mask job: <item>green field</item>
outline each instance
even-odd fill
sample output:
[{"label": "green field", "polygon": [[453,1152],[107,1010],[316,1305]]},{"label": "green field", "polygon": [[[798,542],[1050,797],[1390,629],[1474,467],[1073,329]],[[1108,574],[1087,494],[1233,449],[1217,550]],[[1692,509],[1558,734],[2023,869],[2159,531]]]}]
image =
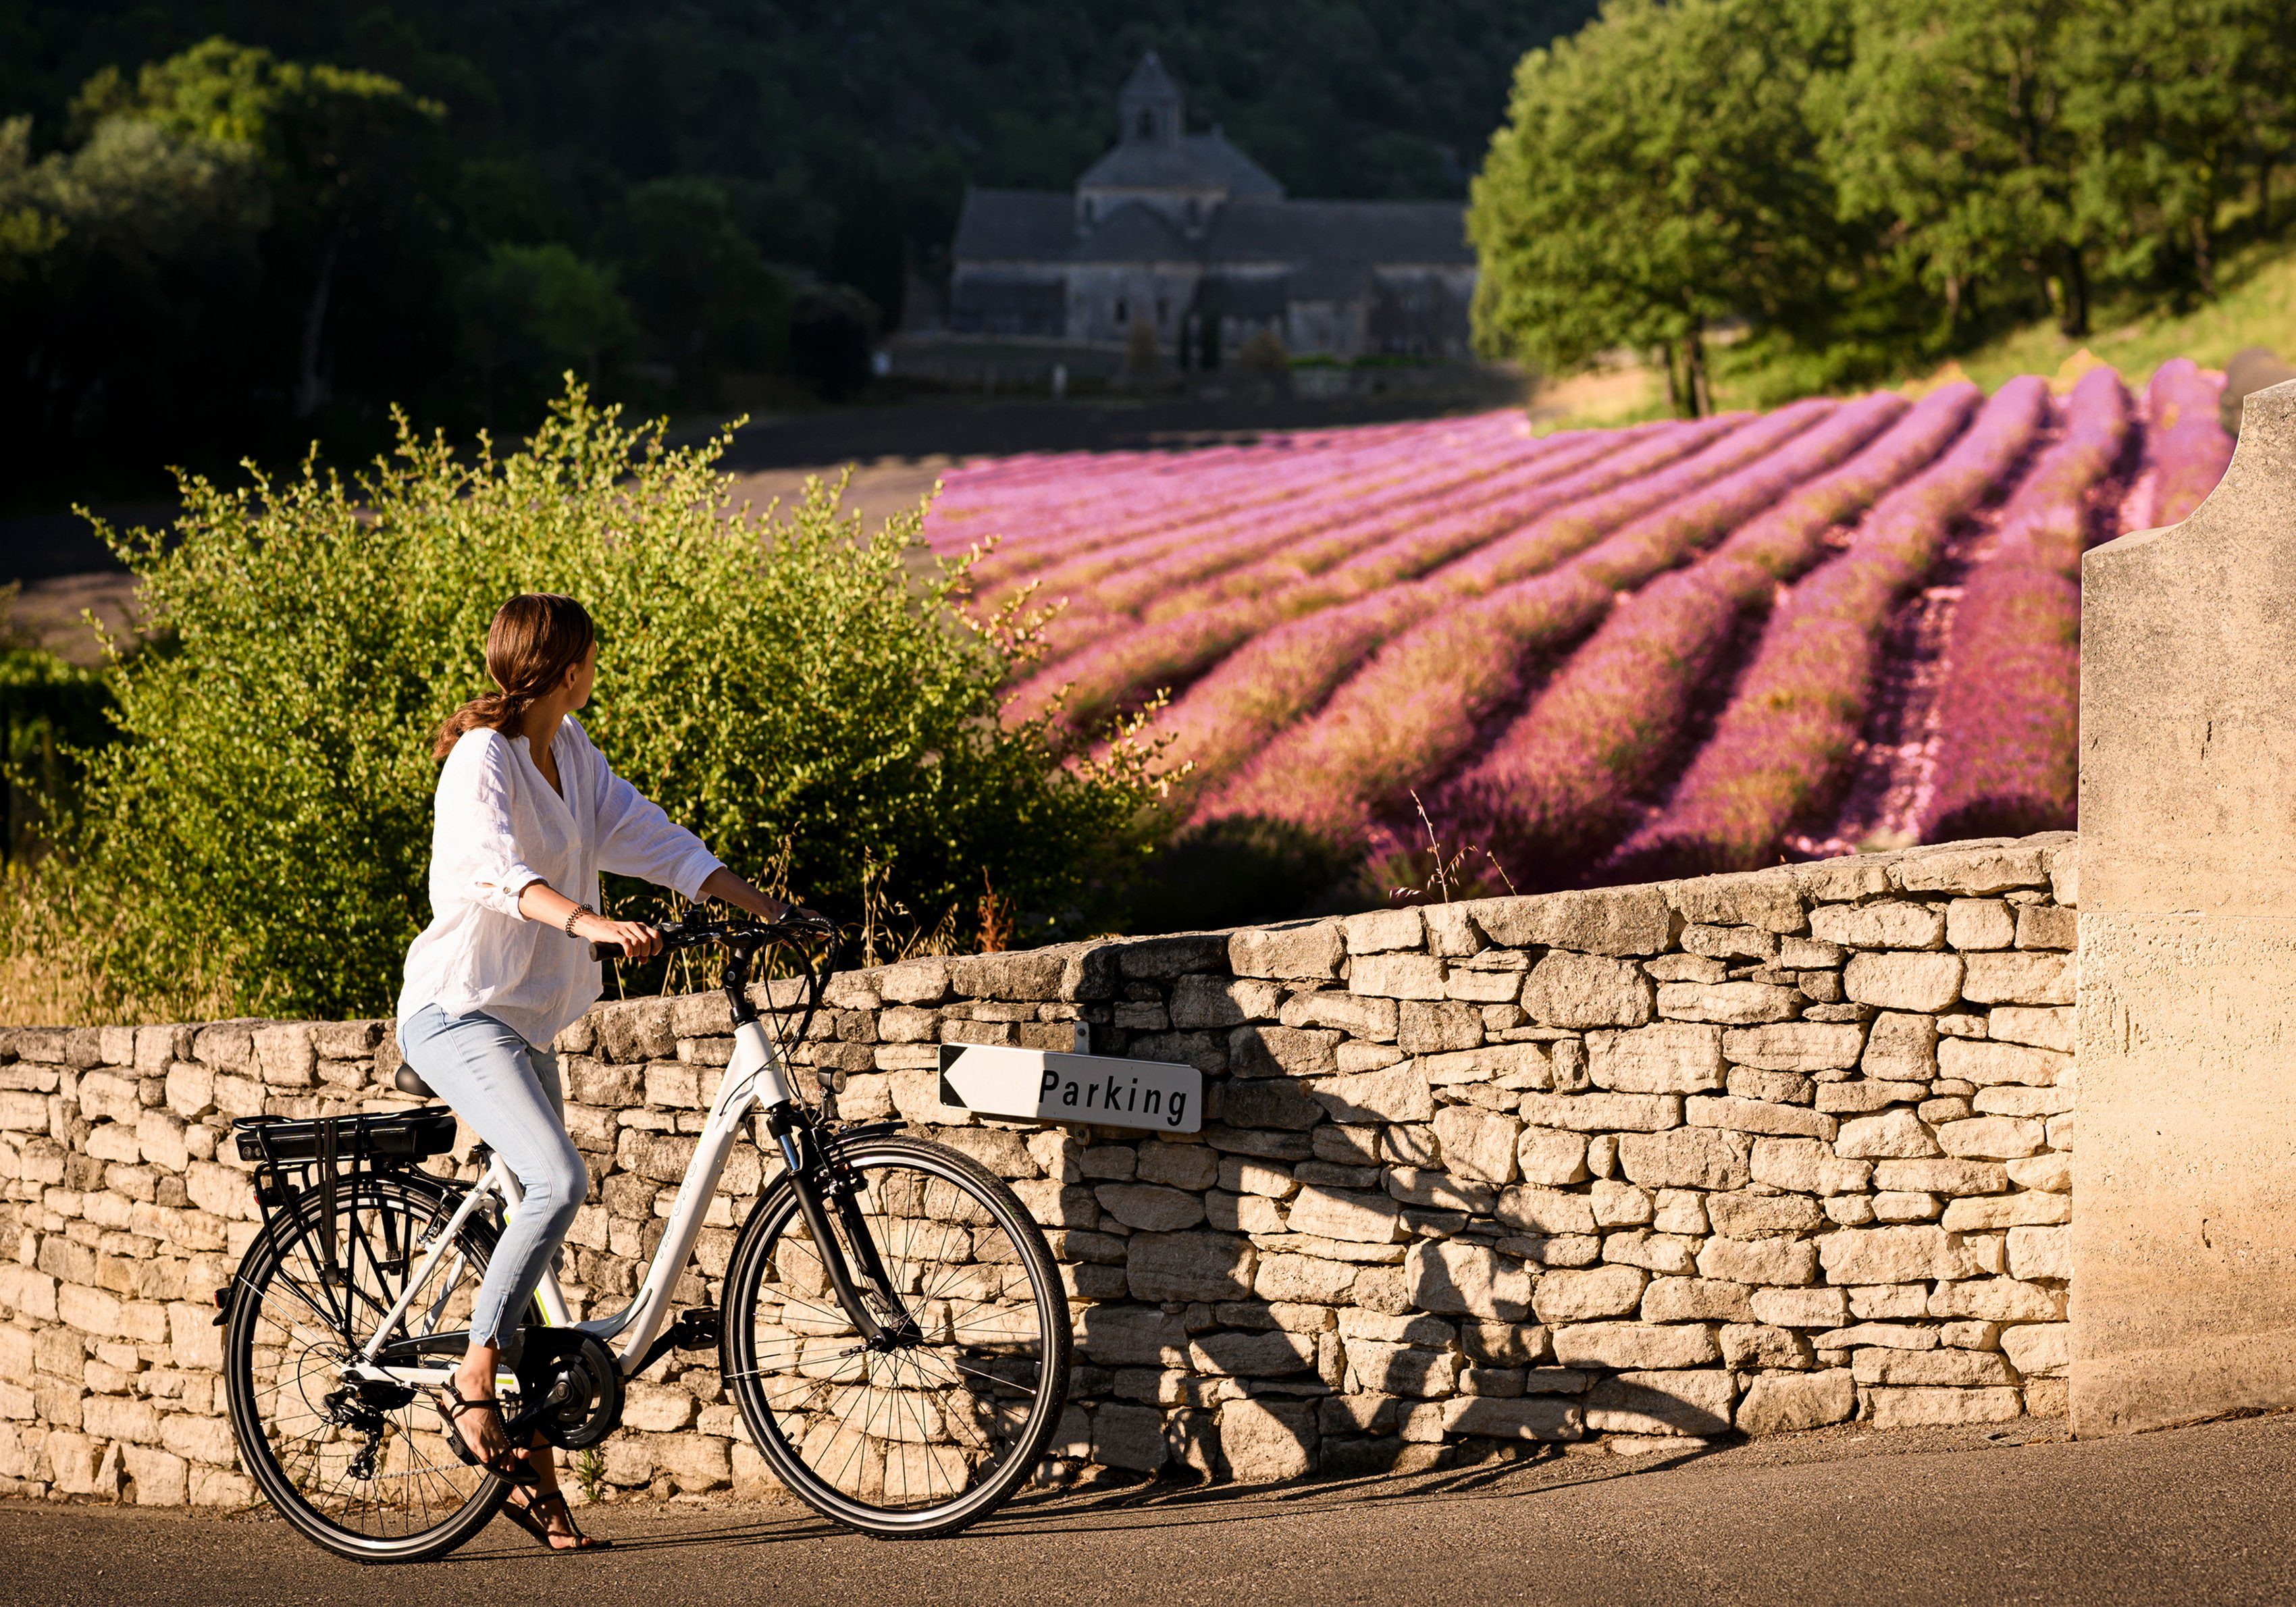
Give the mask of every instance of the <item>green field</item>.
[{"label": "green field", "polygon": [[1989,389],[2018,373],[2051,373],[2082,346],[2137,382],[2162,361],[2182,355],[2206,367],[2220,368],[2234,353],[2251,345],[2266,346],[2285,357],[2296,351],[2296,248],[2275,241],[2251,247],[2233,256],[2223,268],[2218,299],[2185,309],[2100,304],[2091,337],[2078,341],[2063,337],[2047,319],[2024,326],[1960,359],[1970,377]]}]

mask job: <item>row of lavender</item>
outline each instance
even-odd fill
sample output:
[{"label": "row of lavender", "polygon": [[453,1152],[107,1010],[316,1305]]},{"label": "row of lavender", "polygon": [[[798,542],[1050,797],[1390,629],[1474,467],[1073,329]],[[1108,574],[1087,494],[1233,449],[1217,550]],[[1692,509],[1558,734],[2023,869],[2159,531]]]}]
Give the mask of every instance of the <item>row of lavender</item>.
[{"label": "row of lavender", "polygon": [[[1291,496],[1268,496],[1236,448],[1193,492],[1188,513],[1119,496],[1098,525],[1082,504],[1096,476],[1030,464],[1028,496],[1000,504],[994,480],[974,486],[959,528],[978,530],[1003,511],[1022,522],[982,579],[984,602],[1032,581],[1070,604],[1046,665],[1014,691],[1013,711],[1035,714],[1062,700],[1082,728],[1166,685],[1181,689],[1149,729],[1194,767],[1177,791],[1195,823],[1273,816],[1342,846],[1372,846],[1423,797],[1445,838],[1487,847],[1525,883],[1747,866],[1772,860],[1790,832],[1831,820],[1858,755],[1900,609],[1935,573],[1952,534],[1975,516],[1998,517],[1948,644],[1936,775],[1910,824],[1926,837],[2070,824],[2079,553],[2120,529],[2117,487],[2135,479],[2134,517],[2180,519],[2220,475],[2230,448],[2209,406],[2215,382],[2180,359],[2155,373],[2139,419],[2117,376],[2095,370],[2060,404],[2036,378],[2013,381],[1988,401],[1965,384],[1946,386],[1911,408],[1893,395],[1538,442],[1509,436],[1488,419],[1381,432],[1353,448],[1289,453],[1271,472],[1300,476]],[[1111,471],[1119,489],[1173,483],[1169,464]],[[1062,515],[1032,535],[1027,521],[1063,495]],[[1770,616],[1737,668],[1741,641]]]}]

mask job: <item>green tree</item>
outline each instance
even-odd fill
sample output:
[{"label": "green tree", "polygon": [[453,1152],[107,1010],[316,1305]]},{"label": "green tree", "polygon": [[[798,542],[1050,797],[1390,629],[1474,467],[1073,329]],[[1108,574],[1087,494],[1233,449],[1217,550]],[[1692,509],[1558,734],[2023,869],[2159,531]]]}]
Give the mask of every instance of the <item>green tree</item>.
[{"label": "green tree", "polygon": [[2285,136],[2285,112],[2272,105],[2287,64],[2273,51],[2272,20],[2286,8],[2258,0],[2089,0],[2067,25],[2067,120],[2082,149],[2075,193],[2076,209],[2108,246],[2107,267],[2126,277],[2154,276],[2166,256],[2185,267],[2201,295],[2215,295],[2219,218],[2261,142],[2276,155]]},{"label": "green tree", "polygon": [[609,271],[585,260],[562,243],[537,245],[496,244],[457,288],[464,344],[480,378],[481,420],[489,430],[496,426],[497,400],[521,418],[538,408],[570,369],[595,387],[603,363],[632,347],[636,325]]},{"label": "green tree", "polygon": [[1878,218],[1898,243],[1902,266],[1944,299],[1948,324],[1957,329],[1974,315],[1980,286],[2021,275],[2046,296],[2066,335],[2087,332],[2095,236],[2075,198],[2082,147],[2068,116],[2064,31],[2080,0],[1851,0],[1853,42],[1849,64],[1813,85],[1810,107],[1845,211]]},{"label": "green tree", "polygon": [[794,373],[810,381],[830,400],[842,400],[867,384],[877,324],[876,305],[858,291],[845,286],[816,284],[801,288],[793,301],[787,340],[790,365]]},{"label": "green tree", "polygon": [[1694,415],[1710,406],[1703,332],[1718,318],[1784,316],[1823,275],[1834,229],[1834,201],[1800,110],[1811,54],[1803,19],[1763,0],[1612,0],[1582,33],[1523,58],[1507,117],[1472,187],[1468,226],[1482,264],[1474,308],[1479,343],[1489,355],[1519,357],[1546,371],[1572,368],[1613,346],[1660,351],[1677,410]]},{"label": "green tree", "polygon": [[247,370],[230,344],[233,332],[257,317],[261,276],[259,239],[271,217],[269,190],[244,148],[184,136],[128,117],[99,118],[78,147],[31,160],[29,125],[21,118],[0,126],[0,431],[26,452],[28,463],[71,458],[76,438],[148,438],[164,430],[169,417],[197,406],[202,384],[217,387],[209,410],[236,422],[244,419],[237,381]]},{"label": "green tree", "polygon": [[62,472],[87,462],[268,453],[321,423],[384,422],[384,396],[435,407],[453,353],[444,290],[453,234],[439,201],[447,176],[438,109],[379,76],[276,61],[266,53],[216,38],[128,77],[110,70],[91,78],[64,119],[65,145],[34,160],[29,128],[0,138],[0,426],[40,472]]},{"label": "green tree", "polygon": [[294,290],[292,414],[308,420],[332,398],[338,357],[359,363],[377,339],[402,349],[407,330],[390,314],[403,309],[409,273],[434,295],[443,289],[439,268],[447,244],[447,219],[439,200],[451,184],[451,163],[443,135],[444,109],[381,74],[275,60],[269,52],[217,37],[142,70],[132,90],[116,75],[99,75],[82,94],[77,111],[144,119],[178,137],[243,147],[258,154],[272,189],[277,222],[264,242],[274,277]]},{"label": "green tree", "polygon": [[790,288],[739,225],[725,186],[705,178],[673,176],[637,185],[626,195],[606,226],[606,242],[655,359],[676,367],[677,390],[697,400],[712,399],[716,379],[727,367],[757,370],[777,365],[786,357],[791,300]]},{"label": "green tree", "polygon": [[768,526],[730,505],[731,482],[713,466],[726,442],[676,450],[591,406],[578,388],[520,453],[459,459],[445,443],[403,431],[397,454],[350,484],[315,468],[228,489],[193,478],[176,531],[115,537],[164,634],[158,646],[114,661],[108,673],[121,740],[94,758],[80,828],[53,867],[111,988],[147,1009],[218,996],[246,1011],[329,1016],[388,1010],[405,947],[423,922],[437,725],[484,684],[480,650],[490,613],[508,594],[546,588],[583,598],[602,627],[602,673],[586,723],[620,771],[744,872],[780,860],[802,895],[849,919],[870,890],[964,932],[987,886],[1018,906],[1028,941],[1086,922],[1147,843],[1156,782],[1145,757],[1122,740],[1103,761],[1061,761],[1041,721],[1008,730],[996,718],[998,691],[1021,656],[1025,634],[1009,616],[973,628],[954,609],[964,566],[944,563],[916,585],[920,516],[899,515],[872,537],[819,486]]}]

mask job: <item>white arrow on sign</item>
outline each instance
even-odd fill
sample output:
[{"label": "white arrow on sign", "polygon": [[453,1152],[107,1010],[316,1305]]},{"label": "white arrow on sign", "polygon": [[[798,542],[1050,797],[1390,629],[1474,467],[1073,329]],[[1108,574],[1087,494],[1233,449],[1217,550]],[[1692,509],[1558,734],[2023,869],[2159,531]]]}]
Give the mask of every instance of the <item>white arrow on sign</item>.
[{"label": "white arrow on sign", "polygon": [[1056,1123],[1119,1127],[1193,1134],[1201,1127],[1202,1074],[1187,1065],[996,1045],[942,1045],[939,1051],[939,1098],[943,1104],[984,1114]]}]

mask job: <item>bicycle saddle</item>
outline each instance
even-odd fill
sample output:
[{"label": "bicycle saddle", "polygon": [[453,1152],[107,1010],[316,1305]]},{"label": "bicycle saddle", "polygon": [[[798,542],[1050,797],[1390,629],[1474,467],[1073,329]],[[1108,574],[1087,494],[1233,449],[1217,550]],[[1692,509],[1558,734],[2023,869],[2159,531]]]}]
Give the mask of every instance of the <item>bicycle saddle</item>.
[{"label": "bicycle saddle", "polygon": [[393,1082],[398,1091],[415,1097],[428,1099],[437,1097],[434,1091],[415,1071],[411,1065],[402,1062],[394,1074]]}]

